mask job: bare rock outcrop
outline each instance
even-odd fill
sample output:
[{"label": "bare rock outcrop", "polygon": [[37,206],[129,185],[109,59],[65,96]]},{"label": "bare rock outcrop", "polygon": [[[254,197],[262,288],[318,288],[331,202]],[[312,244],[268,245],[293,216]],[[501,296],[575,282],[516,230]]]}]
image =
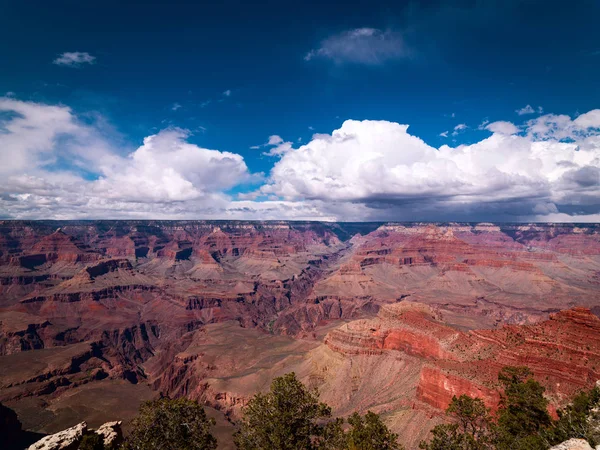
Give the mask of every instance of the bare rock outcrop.
[{"label": "bare rock outcrop", "polygon": [[103,438],[103,443],[105,448],[110,449],[116,448],[123,440],[123,435],[121,427],[123,421],[114,421],[112,422],[108,422],[100,426],[95,432]]},{"label": "bare rock outcrop", "polygon": [[55,434],[47,436],[38,441],[30,446],[27,450],[73,450],[77,448],[87,430],[87,422],[82,422],[72,427]]},{"label": "bare rock outcrop", "polygon": [[[305,366],[305,381],[331,380],[326,389],[365,411],[370,405],[419,418],[407,434],[417,435],[424,422],[442,411],[455,393],[467,392],[484,397],[489,407],[496,403],[497,375],[502,366],[527,364],[546,387],[553,404],[561,406],[577,391],[600,379],[600,225],[555,224],[359,223],[200,221],[70,221],[58,222],[0,221],[0,400],[10,403],[33,431],[43,429],[41,412],[69,397],[76,404],[91,387],[110,390],[125,383],[150,384],[155,390],[206,400],[227,410],[264,387],[270,373],[278,375],[329,332],[314,367]],[[243,339],[227,341],[210,326],[230,324],[263,332],[256,342],[268,342],[285,337],[303,347],[296,353],[277,352],[270,360],[252,352]],[[243,372],[252,375],[243,389],[228,384],[243,358],[252,360]],[[198,349],[181,341],[208,329]],[[348,362],[347,379],[327,375]],[[371,400],[383,389],[391,400]],[[368,370],[381,363],[385,377]],[[111,411],[104,411],[106,421],[114,419]],[[276,367],[274,362],[285,357],[286,363]],[[348,322],[339,328],[333,321]],[[83,414],[72,422],[88,419]],[[212,358],[203,353],[216,350]]]},{"label": "bare rock outcrop", "polygon": [[103,440],[103,444],[106,449],[114,449],[123,442],[123,434],[121,428],[122,421],[114,421],[105,423],[95,430],[88,429],[87,422],[82,422],[72,427],[57,433],[44,437],[30,446],[27,450],[73,450],[77,449],[86,434],[95,433],[99,435]]},{"label": "bare rock outcrop", "polygon": [[[594,450],[586,440],[573,438],[560,444],[554,446],[549,450]],[[600,448],[600,446],[597,446],[596,449]]]}]

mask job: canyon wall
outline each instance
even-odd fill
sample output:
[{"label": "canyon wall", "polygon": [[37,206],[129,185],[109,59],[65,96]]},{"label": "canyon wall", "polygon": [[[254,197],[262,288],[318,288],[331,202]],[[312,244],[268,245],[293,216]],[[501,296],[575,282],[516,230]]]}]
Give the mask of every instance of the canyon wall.
[{"label": "canyon wall", "polygon": [[[463,393],[482,396],[492,408],[497,402],[497,373],[504,364],[527,364],[546,385],[553,404],[558,405],[580,388],[600,377],[598,355],[598,325],[595,313],[600,312],[600,226],[556,224],[466,224],[195,221],[100,221],[36,222],[0,221],[0,400],[16,410],[33,429],[42,429],[40,413],[68,418],[57,405],[97,385],[108,392],[123,383],[147,387],[167,395],[184,395],[201,400],[234,418],[251,394],[266,387],[272,377],[294,369],[341,413],[370,408],[378,410],[399,430],[411,423],[409,434],[436,421],[453,395]],[[383,376],[373,371],[375,366],[387,372]],[[235,374],[243,385],[230,380]]]}]

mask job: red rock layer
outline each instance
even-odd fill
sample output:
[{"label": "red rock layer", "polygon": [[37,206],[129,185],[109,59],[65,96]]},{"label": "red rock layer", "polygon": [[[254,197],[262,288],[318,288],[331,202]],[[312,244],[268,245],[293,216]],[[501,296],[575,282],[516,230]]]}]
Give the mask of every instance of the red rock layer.
[{"label": "red rock layer", "polygon": [[500,370],[505,366],[525,365],[531,368],[535,376],[547,389],[547,393],[555,405],[559,405],[580,389],[592,386],[600,377],[600,319],[585,308],[576,308],[554,314],[548,320],[532,325],[508,325],[496,330],[475,330],[466,333],[449,327],[436,319],[432,311],[419,304],[402,303],[383,307],[378,319],[351,322],[330,332],[324,342],[334,351],[350,355],[364,354],[377,355],[389,350],[394,350],[421,358],[424,362],[417,390],[417,399],[444,411],[454,395],[466,394],[483,398],[489,407],[496,408],[499,399],[497,377]]}]

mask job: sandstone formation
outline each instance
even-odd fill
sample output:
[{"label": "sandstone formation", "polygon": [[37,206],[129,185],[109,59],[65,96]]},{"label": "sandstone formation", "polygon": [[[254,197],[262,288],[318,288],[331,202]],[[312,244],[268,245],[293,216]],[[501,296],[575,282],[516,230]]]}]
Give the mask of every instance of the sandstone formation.
[{"label": "sandstone formation", "polygon": [[28,450],[72,450],[77,448],[87,430],[87,426],[86,422],[82,422],[74,426],[63,431],[43,438],[29,447]]},{"label": "sandstone formation", "polygon": [[497,376],[502,367],[510,365],[528,365],[547,390],[547,394],[558,407],[580,389],[591,387],[600,376],[600,319],[585,308],[576,308],[552,314],[548,320],[530,325],[505,325],[495,330],[473,330],[466,332],[450,327],[439,320],[434,311],[423,305],[404,302],[382,307],[378,318],[352,322],[330,332],[325,339],[325,344],[334,351],[347,355],[367,354],[376,355],[392,350],[418,358],[421,364],[420,376],[417,388],[417,398],[439,410],[445,409],[454,395],[468,394],[482,398],[492,409],[497,407],[499,399]]},{"label": "sandstone formation", "polygon": [[599,344],[600,280],[600,226],[555,224],[356,224],[303,222],[171,221],[26,222],[0,221],[0,400],[16,410],[26,429],[51,433],[70,425],[70,410],[94,427],[107,420],[127,420],[138,404],[128,404],[117,417],[105,405],[103,413],[81,412],[76,402],[98,388],[113,406],[110,391],[128,385],[147,390],[140,397],[149,398],[151,391],[200,399],[233,419],[252,393],[265,388],[273,377],[294,369],[342,414],[370,408],[383,413],[396,430],[418,439],[417,430],[434,424],[454,393],[481,395],[492,408],[497,402],[496,372],[505,364],[528,364],[546,387],[554,405],[559,405],[574,392],[600,378]]},{"label": "sandstone formation", "polygon": [[[574,438],[552,447],[550,450],[594,450],[589,444],[588,442],[583,439],[578,439]],[[600,446],[597,446],[596,449],[600,448]]]},{"label": "sandstone formation", "polygon": [[103,444],[106,449],[116,449],[123,440],[123,434],[121,428],[121,421],[108,422],[102,425],[96,430],[89,429],[86,422],[82,422],[72,427],[51,435],[44,437],[27,448],[30,450],[73,450],[78,448],[85,435],[91,433],[97,433],[102,439]]},{"label": "sandstone formation", "polygon": [[110,449],[116,448],[123,440],[123,434],[121,429],[122,421],[114,421],[112,422],[108,422],[102,425],[96,430],[93,431],[102,437],[104,446],[105,448]]}]

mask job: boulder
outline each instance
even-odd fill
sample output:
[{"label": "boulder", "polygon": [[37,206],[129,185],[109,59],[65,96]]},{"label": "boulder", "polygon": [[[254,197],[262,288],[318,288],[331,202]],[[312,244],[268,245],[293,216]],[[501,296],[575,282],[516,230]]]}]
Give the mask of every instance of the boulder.
[{"label": "boulder", "polygon": [[38,441],[30,446],[27,450],[73,450],[77,448],[87,430],[87,422],[82,422],[72,427],[55,434],[47,436]]},{"label": "boulder", "polygon": [[114,421],[112,422],[108,422],[100,426],[95,432],[103,438],[103,442],[105,447],[110,449],[115,448],[123,441],[123,436],[121,428],[122,421]]},{"label": "boulder", "polygon": [[586,440],[573,438],[560,444],[554,446],[549,450],[594,450],[589,444]]}]

